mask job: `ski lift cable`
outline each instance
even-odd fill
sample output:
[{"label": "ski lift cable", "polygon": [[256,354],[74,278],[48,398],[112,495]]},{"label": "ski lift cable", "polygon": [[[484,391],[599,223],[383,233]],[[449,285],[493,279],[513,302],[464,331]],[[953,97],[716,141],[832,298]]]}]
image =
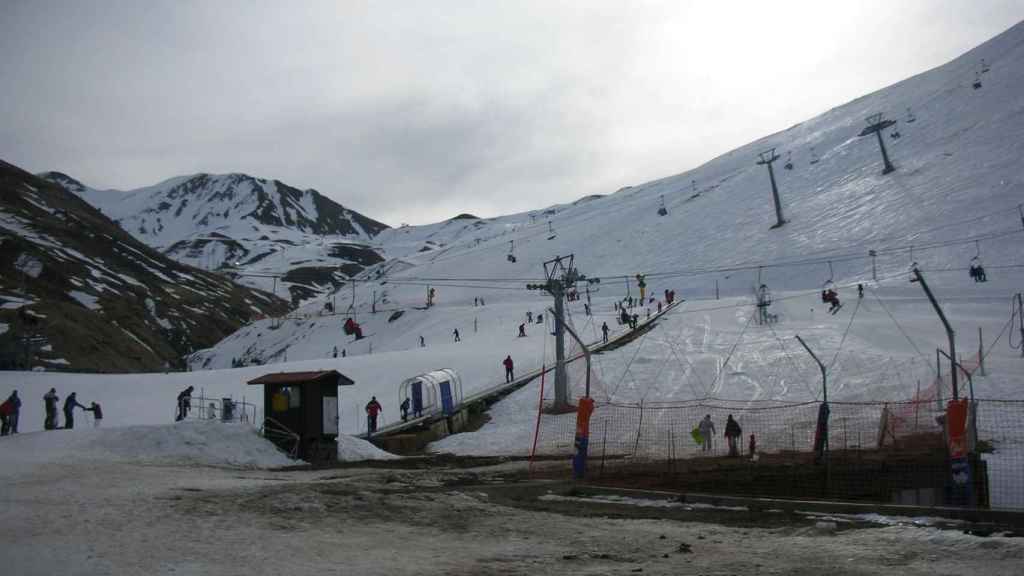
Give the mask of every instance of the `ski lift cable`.
[{"label": "ski lift cable", "polygon": [[715,378],[712,382],[711,389],[713,392],[715,384],[716,384],[739,344],[748,327],[749,327],[755,315],[752,311],[747,321],[736,340],[721,367],[716,374]]},{"label": "ski lift cable", "polygon": [[[854,254],[842,254],[827,258],[784,261],[774,261],[745,264],[741,263],[733,266],[669,272],[648,272],[649,277],[669,277],[749,270],[759,267],[781,267],[817,264],[830,260],[842,262],[868,258],[858,252]],[[839,250],[871,244],[889,238],[916,238],[926,233],[967,224],[990,217],[1007,213],[1005,209],[988,213],[969,219],[921,230],[911,233],[860,242],[829,250],[804,253],[804,257],[819,254],[829,254]],[[919,251],[967,243],[1000,238],[1024,231],[1024,229],[1015,229],[959,239],[943,241],[913,246]],[[438,278],[418,277],[406,277],[401,280],[480,282],[535,282],[544,280],[536,278],[475,278],[453,277]],[[247,276],[280,276],[289,272],[262,271],[240,273]],[[891,246],[875,249],[876,254],[887,254],[904,250],[906,246]],[[603,279],[612,280],[632,277],[631,273],[621,275],[603,275]],[[372,281],[368,278],[353,279],[353,281]],[[1013,207],[1020,208],[1020,202]],[[393,283],[399,280],[388,280]],[[460,258],[467,253],[462,252]]]},{"label": "ski lift cable", "polygon": [[[983,364],[985,359],[987,359],[989,355],[1006,332],[1008,328],[1012,325],[1014,318],[1012,315],[1004,325],[1001,331],[995,340],[990,345],[987,350],[981,356],[979,360]],[[1010,331],[1010,339],[1012,342],[1012,331]],[[1014,349],[1019,349],[1019,345],[1018,347]]]},{"label": "ski lift cable", "polygon": [[934,369],[931,365],[930,359],[927,359],[899,322],[885,304],[874,288],[869,286],[869,290],[880,306],[886,313],[893,322],[899,331],[913,348],[919,357],[930,370],[934,376],[937,376]]},{"label": "ski lift cable", "polygon": [[843,333],[838,347],[833,358],[828,367],[828,371],[834,366],[842,350],[853,323],[861,304],[862,299],[858,298],[857,303],[851,315],[847,326]]},{"label": "ski lift cable", "polygon": [[[774,268],[821,264],[829,262],[845,262],[869,259],[869,255],[859,252],[824,257],[760,262],[740,263],[729,266],[670,271],[652,271],[644,274],[650,278],[666,278],[691,275],[700,275],[751,270],[759,268]],[[964,238],[912,245],[918,252],[945,247],[1001,238],[1024,232],[1024,228],[1016,227],[1012,229],[997,231]],[[441,282],[446,281],[469,282],[494,282],[498,283],[515,282],[541,282],[545,279],[530,278],[431,277],[411,276],[389,280],[389,282],[410,281]],[[963,221],[909,234],[901,237],[917,236],[924,233],[980,220],[1006,211],[1000,211],[987,214]],[[874,250],[877,255],[897,253],[906,250],[909,245],[894,245]],[[612,274],[599,276],[604,280],[619,280],[632,278],[634,274]],[[832,250],[828,251],[804,253],[805,256],[835,252]],[[867,241],[849,246],[867,245]],[[264,272],[268,276],[275,275],[275,272]]]},{"label": "ski lift cable", "polygon": [[[630,371],[630,367],[635,360],[646,339],[652,332],[651,330],[646,330],[640,339],[633,355],[627,363],[625,368],[616,385],[612,395],[614,396],[625,377],[628,373],[634,380],[634,384],[637,381]],[[664,318],[676,312],[682,307],[682,302],[679,307],[668,312],[661,318]],[[647,393],[645,393],[642,399],[646,398]]]},{"label": "ski lift cable", "polygon": [[470,284],[457,284],[437,282],[415,282],[390,280],[388,284],[412,286],[425,286],[453,288],[465,288],[476,289],[499,290],[524,291],[530,291],[524,286],[520,287],[514,286],[493,286]]},{"label": "ski lift cable", "polygon": [[[759,267],[768,268],[807,266],[819,265],[830,261],[835,262],[846,262],[866,260],[872,257],[861,252],[822,258],[799,260],[752,263],[724,267],[669,271],[664,272],[652,271],[644,273],[648,278],[659,279],[687,276],[698,276],[719,273],[755,270]],[[990,240],[1022,233],[1022,228],[997,232],[979,236],[912,246],[918,252],[971,243],[977,240]],[[905,252],[906,246],[877,249],[875,254],[887,254]],[[621,274],[617,275],[600,275],[603,280],[618,280],[630,278],[631,274]]]},{"label": "ski lift cable", "polygon": [[816,392],[811,388],[807,379],[801,375],[801,368],[793,356],[791,355],[786,347],[784,342],[774,329],[771,323],[768,323],[770,330],[793,367],[794,372],[794,376],[803,382],[809,393],[812,396],[817,400],[820,390]]},{"label": "ski lift cable", "polygon": [[[669,341],[669,349],[676,360],[682,367],[682,363],[684,360],[689,367],[692,374],[696,377],[698,382],[703,390],[703,396],[707,396],[708,392],[707,388],[701,377],[699,372],[696,368],[685,355],[680,356],[676,349],[675,344]],[[700,396],[694,387],[692,379],[688,378],[688,383],[695,396],[696,397]]]},{"label": "ski lift cable", "polygon": [[[675,347],[675,343],[681,339],[683,329],[685,328],[685,324],[680,322],[679,328],[673,337],[666,340],[669,344],[674,354],[676,353]],[[704,394],[705,396],[710,393],[707,387],[700,376],[694,365],[687,360],[692,372],[696,374],[701,385],[704,390]],[[693,389],[692,383],[690,383],[691,389]],[[677,356],[677,362],[678,360],[678,354]]]}]

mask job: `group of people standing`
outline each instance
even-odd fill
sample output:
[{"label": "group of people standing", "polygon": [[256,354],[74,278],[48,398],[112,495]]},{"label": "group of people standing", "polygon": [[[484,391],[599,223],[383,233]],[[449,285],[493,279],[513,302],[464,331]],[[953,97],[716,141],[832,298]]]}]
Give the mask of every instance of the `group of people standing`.
[{"label": "group of people standing", "polygon": [[[64,425],[63,429],[73,429],[74,425],[74,409],[77,408],[93,413],[94,427],[100,427],[103,417],[102,407],[96,402],[91,402],[88,408],[77,401],[77,396],[76,392],[72,392],[65,399],[63,405]],[[44,429],[48,430],[57,429],[57,407],[59,403],[59,398],[56,393],[55,388],[51,388],[49,392],[44,396],[45,415],[44,424]]]},{"label": "group of people standing", "polygon": [[[710,414],[706,414],[693,431],[694,438],[701,446],[703,452],[709,452],[713,450],[712,439],[716,433],[715,425],[711,418]],[[738,422],[729,414],[726,422],[724,434],[728,445],[728,456],[733,457],[740,457],[740,442],[743,432]],[[750,433],[748,446],[749,454],[752,458],[756,451],[756,436]]]},{"label": "group of people standing", "polygon": [[[76,393],[72,392],[65,399],[63,405],[64,425],[60,426],[58,411],[60,400],[55,388],[51,388],[43,397],[45,414],[44,419],[44,430],[74,429],[74,413],[75,407],[93,414],[94,427],[99,427],[103,419],[103,413],[100,404],[93,402],[87,407],[78,402]],[[16,390],[0,405],[0,437],[18,433],[21,406],[22,402]]]}]

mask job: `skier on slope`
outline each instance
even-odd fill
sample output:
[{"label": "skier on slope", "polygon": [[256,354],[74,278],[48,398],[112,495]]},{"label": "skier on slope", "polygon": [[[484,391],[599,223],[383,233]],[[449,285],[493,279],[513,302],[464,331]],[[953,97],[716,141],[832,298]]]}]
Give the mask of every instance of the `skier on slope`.
[{"label": "skier on slope", "polygon": [[608,341],[609,328],[606,322],[603,322],[601,327],[603,338],[602,337],[603,343],[607,343]]},{"label": "skier on slope", "polygon": [[509,354],[502,363],[505,368],[505,372],[506,382],[509,383],[514,380],[514,363]]}]

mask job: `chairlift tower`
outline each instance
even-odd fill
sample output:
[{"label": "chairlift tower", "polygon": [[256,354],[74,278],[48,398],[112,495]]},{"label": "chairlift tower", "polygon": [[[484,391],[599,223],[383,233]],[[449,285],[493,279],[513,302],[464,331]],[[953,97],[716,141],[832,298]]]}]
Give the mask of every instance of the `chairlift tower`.
[{"label": "chairlift tower", "polygon": [[889,159],[882,134],[885,129],[897,123],[895,120],[887,119],[883,119],[883,113],[876,113],[867,117],[866,122],[869,124],[857,136],[862,137],[874,133],[877,138],[884,164],[883,175],[893,172],[895,169]]},{"label": "chairlift tower", "polygon": [[777,187],[772,166],[773,163],[781,157],[775,153],[774,147],[763,152],[759,153],[759,160],[755,163],[758,165],[766,165],[768,169],[770,179],[775,210],[777,218],[776,224],[771,227],[772,229],[780,227],[786,223],[783,217],[782,209]]},{"label": "chairlift tower", "polygon": [[546,280],[545,284],[527,284],[527,289],[534,290],[543,290],[549,293],[554,299],[554,315],[556,346],[555,387],[555,399],[553,409],[557,412],[569,411],[571,407],[569,403],[568,392],[564,342],[565,328],[563,321],[564,315],[564,302],[567,289],[573,286],[579,281],[585,281],[595,283],[599,280],[589,280],[584,276],[579,274],[574,265],[574,254],[563,257],[558,255],[553,259],[543,263]]}]

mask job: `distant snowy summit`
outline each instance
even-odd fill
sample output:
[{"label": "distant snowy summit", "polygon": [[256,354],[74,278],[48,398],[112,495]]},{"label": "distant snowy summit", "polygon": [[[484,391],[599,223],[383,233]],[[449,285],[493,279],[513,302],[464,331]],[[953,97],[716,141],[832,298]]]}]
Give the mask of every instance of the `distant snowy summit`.
[{"label": "distant snowy summit", "polygon": [[155,185],[125,192],[94,189],[63,173],[48,172],[40,175],[84,199],[112,219],[134,237],[180,262],[209,270],[230,269],[247,285],[271,290],[276,284],[266,282],[270,277],[282,279],[280,289],[296,304],[337,287],[366,268],[384,260],[370,242],[389,226],[341,205],[313,189],[301,190],[277,180],[260,178],[238,173],[220,175],[200,174],[172,178]]},{"label": "distant snowy summit", "polygon": [[318,236],[342,236],[352,240],[369,241],[389,226],[342,206],[313,189],[300,190],[282,182],[237,173],[217,175],[203,173],[172,178],[155,185],[125,192],[94,189],[61,172],[47,172],[40,175],[81,197],[119,223],[126,231],[158,248],[165,248],[199,234],[218,233],[233,237],[269,232],[274,229]]}]

